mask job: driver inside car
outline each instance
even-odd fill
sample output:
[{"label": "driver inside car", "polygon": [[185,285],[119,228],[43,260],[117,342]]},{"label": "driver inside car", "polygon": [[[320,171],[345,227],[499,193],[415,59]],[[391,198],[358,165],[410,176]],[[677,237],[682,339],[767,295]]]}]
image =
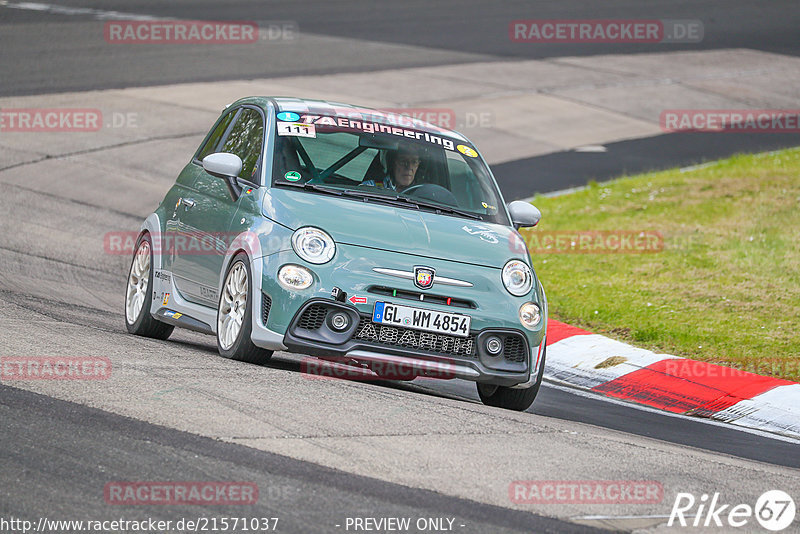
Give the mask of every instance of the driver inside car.
[{"label": "driver inside car", "polygon": [[396,191],[400,193],[415,184],[416,174],[421,162],[420,154],[417,148],[412,145],[407,145],[395,150],[386,150],[385,154],[387,173],[382,180],[365,180],[360,184],[364,186],[375,186]]}]

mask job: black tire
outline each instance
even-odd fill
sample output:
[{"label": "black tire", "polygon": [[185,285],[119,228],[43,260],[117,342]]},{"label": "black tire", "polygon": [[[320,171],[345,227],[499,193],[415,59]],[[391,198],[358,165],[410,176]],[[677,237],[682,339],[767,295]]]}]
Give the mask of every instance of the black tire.
[{"label": "black tire", "polygon": [[[143,233],[137,241],[126,282],[125,303],[125,322],[128,332],[135,335],[157,339],[166,340],[174,330],[174,326],[162,322],[155,319],[150,313],[150,305],[152,297],[153,279],[154,275],[153,262],[152,241],[148,233]],[[131,324],[128,320],[127,313],[127,300],[128,294],[127,285],[130,283],[131,275],[136,259],[137,253],[144,242],[146,242],[150,251],[150,268],[145,292],[146,298],[135,320]]]},{"label": "black tire", "polygon": [[[220,299],[218,303],[217,318],[217,344],[219,353],[222,357],[239,361],[260,365],[264,364],[269,361],[274,352],[255,346],[251,339],[252,325],[253,282],[250,269],[248,256],[243,252],[236,255],[229,265],[225,275],[220,293]],[[231,271],[239,262],[244,266],[247,276],[247,293],[245,311],[242,322],[242,326],[234,343],[227,349],[223,349],[220,341],[219,316],[225,292],[225,285]]]},{"label": "black tire", "polygon": [[538,394],[543,379],[546,351],[546,346],[543,351],[541,362],[535,384],[529,388],[525,389],[513,389],[509,387],[499,386],[495,386],[477,383],[477,389],[480,398],[484,405],[516,411],[526,411],[533,403]]}]

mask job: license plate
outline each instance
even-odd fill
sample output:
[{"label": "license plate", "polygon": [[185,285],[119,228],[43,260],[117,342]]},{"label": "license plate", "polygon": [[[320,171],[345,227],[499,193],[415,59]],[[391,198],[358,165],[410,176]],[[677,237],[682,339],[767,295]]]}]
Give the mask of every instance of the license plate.
[{"label": "license plate", "polygon": [[469,333],[471,317],[467,315],[451,313],[400,305],[380,301],[375,303],[372,320],[376,323],[425,331],[462,337],[467,337]]}]

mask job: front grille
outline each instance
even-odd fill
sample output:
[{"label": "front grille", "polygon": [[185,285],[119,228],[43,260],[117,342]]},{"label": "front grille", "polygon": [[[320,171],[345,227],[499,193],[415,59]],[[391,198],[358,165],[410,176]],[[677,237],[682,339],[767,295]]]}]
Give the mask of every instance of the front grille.
[{"label": "front grille", "polygon": [[450,300],[449,306],[454,307],[473,309],[478,308],[474,302],[465,299],[451,298],[446,296],[407,290],[392,288],[384,286],[371,286],[367,291],[374,294],[395,298],[399,298],[432,304],[448,305],[447,301]]},{"label": "front grille", "polygon": [[269,295],[262,293],[262,317],[263,323],[266,327],[269,314],[271,307],[271,299]]},{"label": "front grille", "polygon": [[419,331],[401,327],[394,327],[373,323],[369,316],[362,316],[356,330],[355,339],[393,347],[410,348],[447,355],[473,357],[475,350],[474,335],[463,338]]},{"label": "front grille", "polygon": [[526,358],[525,344],[522,338],[517,335],[510,335],[505,337],[503,355],[505,360],[516,362],[524,362]]},{"label": "front grille", "polygon": [[298,328],[310,330],[317,330],[321,328],[324,322],[328,312],[328,308],[321,304],[313,304],[306,309],[301,316],[297,324]]}]

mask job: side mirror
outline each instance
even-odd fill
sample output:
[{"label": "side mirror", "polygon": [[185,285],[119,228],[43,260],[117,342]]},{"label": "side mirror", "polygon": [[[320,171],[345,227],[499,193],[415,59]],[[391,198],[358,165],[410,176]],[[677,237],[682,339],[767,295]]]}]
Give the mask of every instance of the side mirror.
[{"label": "side mirror", "polygon": [[203,168],[210,174],[220,178],[237,177],[241,171],[243,164],[241,159],[237,155],[229,153],[214,153],[205,157],[202,162]]},{"label": "side mirror", "polygon": [[537,225],[541,218],[541,214],[540,210],[528,202],[520,201],[513,201],[507,205],[509,210],[514,227],[518,229],[522,227],[532,227]]},{"label": "side mirror", "polygon": [[237,178],[242,169],[243,164],[241,158],[235,154],[227,153],[214,153],[205,157],[202,162],[203,168],[210,174],[225,181],[234,203],[240,197],[242,189],[238,183]]}]

